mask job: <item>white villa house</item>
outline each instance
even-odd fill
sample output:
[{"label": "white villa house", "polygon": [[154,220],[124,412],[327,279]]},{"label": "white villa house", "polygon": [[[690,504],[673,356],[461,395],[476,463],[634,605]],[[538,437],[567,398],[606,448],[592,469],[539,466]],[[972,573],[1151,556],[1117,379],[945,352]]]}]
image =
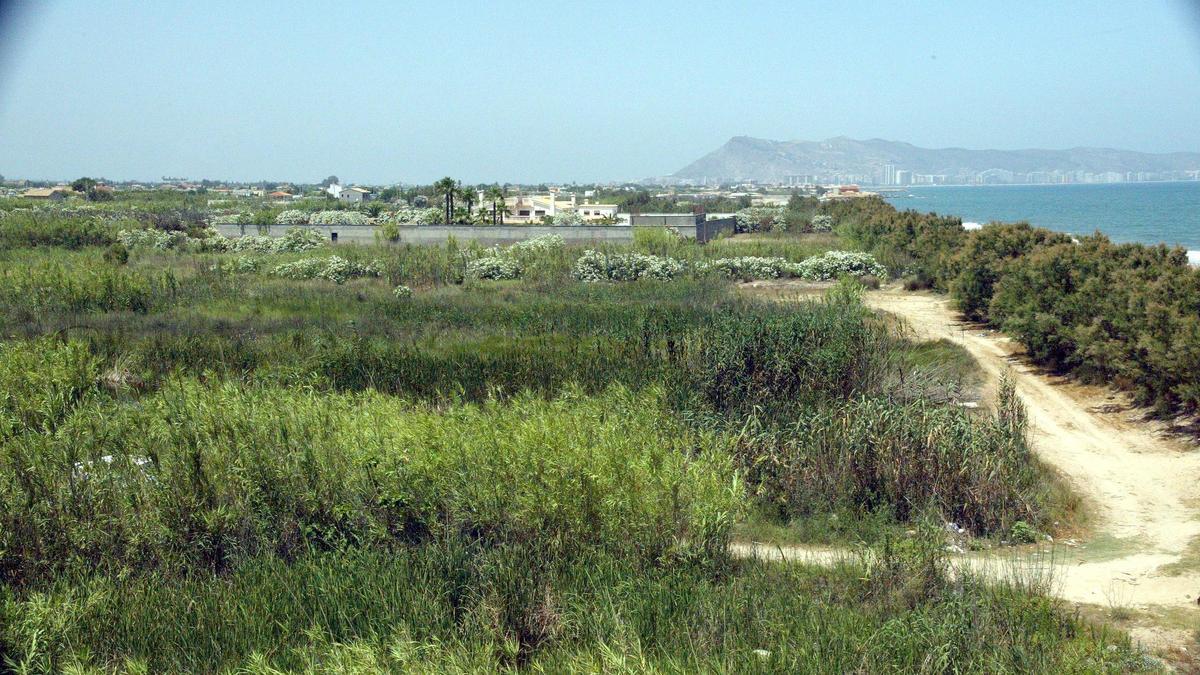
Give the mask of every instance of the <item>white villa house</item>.
[{"label": "white villa house", "polygon": [[579,203],[576,196],[572,195],[567,199],[560,199],[556,192],[544,195],[521,195],[506,198],[506,222],[523,223],[536,223],[547,217],[554,217],[566,211],[573,211],[579,214],[583,221],[597,221],[605,218],[616,217],[618,207],[613,204],[605,204],[593,203],[589,200]]},{"label": "white villa house", "polygon": [[360,204],[371,200],[372,193],[370,190],[360,187],[351,187],[347,188],[342,188],[337,196],[340,201],[355,204]]}]

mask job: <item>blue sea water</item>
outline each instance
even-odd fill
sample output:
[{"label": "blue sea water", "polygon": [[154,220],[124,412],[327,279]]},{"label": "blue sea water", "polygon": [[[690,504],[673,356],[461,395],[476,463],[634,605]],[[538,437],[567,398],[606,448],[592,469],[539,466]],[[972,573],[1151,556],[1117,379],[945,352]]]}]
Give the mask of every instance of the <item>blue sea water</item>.
[{"label": "blue sea water", "polygon": [[1014,186],[935,186],[906,188],[904,192],[885,194],[885,198],[899,210],[912,209],[959,216],[966,222],[1027,221],[1036,226],[1076,234],[1090,234],[1098,230],[1117,242],[1165,243],[1182,246],[1191,251],[1200,251],[1200,181],[1184,182]]}]

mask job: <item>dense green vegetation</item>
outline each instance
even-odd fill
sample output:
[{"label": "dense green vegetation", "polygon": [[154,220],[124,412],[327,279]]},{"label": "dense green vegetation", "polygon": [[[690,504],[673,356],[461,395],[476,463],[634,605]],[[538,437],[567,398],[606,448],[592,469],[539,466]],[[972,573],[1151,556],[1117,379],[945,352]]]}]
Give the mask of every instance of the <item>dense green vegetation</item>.
[{"label": "dense green vegetation", "polygon": [[1137,404],[1152,406],[1157,413],[1196,413],[1200,408],[1200,269],[1189,267],[1184,249],[1136,244],[1114,244],[1101,234],[1075,238],[1024,224],[992,224],[975,231],[963,231],[956,220],[912,212],[899,213],[879,200],[859,200],[838,206],[842,234],[905,276],[910,287],[933,286],[951,293],[967,317],[999,326],[1020,342],[1037,363],[1093,381],[1110,382],[1133,392]]},{"label": "dense green vegetation", "polygon": [[[847,278],[812,303],[773,303],[734,294],[725,275],[702,272],[699,263],[748,255],[798,262],[838,246],[835,234],[764,235],[701,246],[655,232],[628,246],[599,247],[604,256],[668,256],[693,270],[670,281],[580,282],[572,274],[583,249],[544,242],[489,252],[473,246],[230,246],[191,226],[188,237],[127,236],[124,256],[107,240],[77,242],[72,233],[41,239],[28,220],[10,229],[0,259],[0,534],[0,667],[20,672],[102,669],[164,672],[403,671],[485,672],[507,667],[552,671],[1119,671],[1145,666],[1128,640],[1066,614],[1043,590],[947,574],[942,523],[951,519],[977,534],[1005,536],[1019,522],[1044,530],[1057,515],[1050,479],[1025,448],[1022,412],[1010,397],[989,413],[955,406],[963,365],[942,369],[944,347],[912,344],[861,304],[861,286]],[[874,553],[830,569],[746,561],[729,555],[736,528],[750,513],[783,527],[833,516],[882,522],[870,538]],[[333,256],[375,272],[356,276],[277,274],[278,267]],[[484,256],[522,269],[514,281],[489,281],[469,271]],[[87,231],[86,217],[70,215],[59,231]],[[144,224],[177,231],[167,217]]]}]

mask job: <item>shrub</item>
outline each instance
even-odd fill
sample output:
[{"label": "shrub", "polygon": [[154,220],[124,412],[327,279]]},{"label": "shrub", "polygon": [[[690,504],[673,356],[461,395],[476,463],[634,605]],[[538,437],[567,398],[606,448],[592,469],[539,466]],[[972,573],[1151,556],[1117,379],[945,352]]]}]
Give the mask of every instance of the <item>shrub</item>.
[{"label": "shrub", "polygon": [[1011,525],[1010,538],[1013,543],[1034,543],[1037,539],[1037,530],[1032,526],[1023,520],[1018,520]]},{"label": "shrub", "polygon": [[545,254],[562,250],[565,246],[565,241],[561,235],[555,234],[548,234],[513,243],[504,250],[505,253],[516,255],[534,255]]},{"label": "shrub", "polygon": [[795,276],[811,280],[825,281],[837,279],[843,276],[852,276],[859,277],[869,275],[879,278],[886,278],[887,270],[875,260],[873,256],[866,253],[850,251],[829,251],[822,255],[807,259],[799,263],[793,263],[788,266],[789,271]]},{"label": "shrub", "polygon": [[121,230],[117,236],[120,243],[130,250],[135,250],[141,248],[150,248],[160,251],[164,251],[179,248],[188,242],[188,237],[183,231],[166,231],[154,229],[136,229],[132,230]]},{"label": "shrub", "polygon": [[313,225],[365,225],[369,224],[369,220],[367,216],[360,212],[347,210],[341,211],[322,211],[311,214],[309,223]]},{"label": "shrub", "polygon": [[399,285],[395,287],[393,294],[398,299],[410,299],[413,295],[413,290],[409,286],[403,285]]},{"label": "shrub", "polygon": [[834,223],[833,216],[826,214],[820,214],[813,216],[810,227],[813,232],[827,232],[832,231]]},{"label": "shrub", "polygon": [[587,249],[582,256],[576,260],[572,273],[576,279],[587,282],[608,281],[631,281],[645,279],[661,281],[669,281],[681,275],[684,270],[684,264],[672,258],[638,254],[607,254]]},{"label": "shrub", "polygon": [[322,246],[325,242],[323,235],[315,229],[294,227],[288,229],[282,236],[275,240],[274,245],[275,252],[283,253],[302,252],[311,250]]},{"label": "shrub", "polygon": [[235,258],[224,260],[212,266],[210,269],[228,274],[250,273],[259,271],[262,267],[263,259],[251,256],[242,255]]},{"label": "shrub", "polygon": [[397,242],[400,238],[400,231],[397,222],[393,221],[384,221],[379,224],[379,229],[377,237],[385,241],[392,242]]},{"label": "shrub", "polygon": [[0,210],[0,249],[45,246],[58,246],[71,249],[77,249],[89,246],[107,246],[116,241],[116,225],[111,221],[96,217],[80,217],[50,212],[23,210],[10,213]]},{"label": "shrub", "polygon": [[351,279],[366,276],[379,276],[381,272],[377,265],[371,264],[364,264],[350,261],[336,255],[325,258],[305,258],[292,262],[280,264],[271,270],[272,275],[284,278],[297,280],[322,279],[341,284]]},{"label": "shrub", "polygon": [[1027,223],[1010,224],[993,224],[972,232],[966,238],[964,244],[950,260],[943,273],[950,279],[949,286],[964,314],[971,320],[986,320],[995,285],[1011,263],[1039,248],[1059,244],[1070,244],[1070,236],[1032,227]]},{"label": "shrub", "polygon": [[302,225],[309,224],[310,213],[306,211],[293,209],[283,211],[277,215],[275,220],[276,224],[285,225]]},{"label": "shrub", "polygon": [[674,251],[683,240],[676,230],[666,227],[637,226],[632,228],[633,242],[634,247],[650,254],[659,255],[667,255]]},{"label": "shrub", "polygon": [[698,272],[704,272],[711,271],[727,278],[747,280],[758,280],[775,279],[784,275],[789,269],[787,260],[775,257],[771,258],[747,256],[742,257],[717,259],[698,264],[696,268]]},{"label": "shrub", "polygon": [[202,252],[220,253],[229,251],[232,244],[230,239],[214,229],[210,228],[206,228],[194,237],[189,237],[188,244],[189,249],[196,252]]},{"label": "shrub", "polygon": [[501,255],[488,255],[471,260],[467,265],[467,275],[473,278],[491,280],[509,280],[521,278],[522,270],[520,263],[512,257]]},{"label": "shrub", "polygon": [[105,251],[102,258],[107,262],[117,265],[124,265],[128,263],[129,257],[129,252],[127,248],[123,243],[118,242],[109,246]]},{"label": "shrub", "polygon": [[579,226],[584,224],[584,217],[576,210],[572,209],[559,212],[550,220],[551,224],[562,226]]},{"label": "shrub", "polygon": [[768,232],[783,224],[783,209],[779,207],[763,206],[757,206],[738,210],[735,215],[736,223],[736,229],[739,233]]}]

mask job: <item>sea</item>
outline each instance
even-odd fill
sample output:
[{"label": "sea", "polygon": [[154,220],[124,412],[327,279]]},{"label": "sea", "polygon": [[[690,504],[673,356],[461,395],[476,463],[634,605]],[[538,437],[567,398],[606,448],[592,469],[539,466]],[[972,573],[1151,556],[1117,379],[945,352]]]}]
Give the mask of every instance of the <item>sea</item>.
[{"label": "sea", "polygon": [[1163,243],[1185,247],[1193,261],[1200,261],[1200,181],[1181,182],[1005,186],[917,186],[882,194],[896,208],[960,216],[964,221],[984,224],[995,221],[1026,221],[1034,225],[1073,234],[1091,234],[1098,230],[1116,242]]}]

